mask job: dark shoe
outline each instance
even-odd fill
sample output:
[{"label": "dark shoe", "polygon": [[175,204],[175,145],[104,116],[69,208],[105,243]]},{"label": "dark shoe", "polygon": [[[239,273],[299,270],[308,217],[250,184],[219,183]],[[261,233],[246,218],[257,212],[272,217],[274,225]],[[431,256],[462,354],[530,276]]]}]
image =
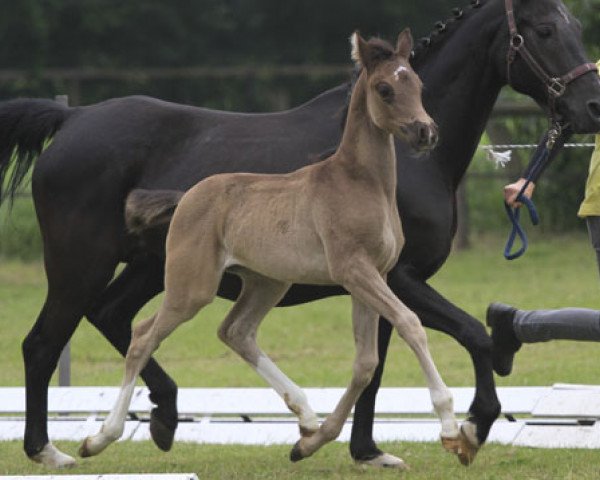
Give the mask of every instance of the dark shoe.
[{"label": "dark shoe", "polygon": [[491,329],[491,336],[493,343],[492,355],[494,371],[501,376],[506,376],[511,373],[515,353],[520,349],[522,342],[518,340],[514,332],[513,321],[516,311],[514,307],[500,303],[491,303],[488,307],[486,314],[486,323]]}]

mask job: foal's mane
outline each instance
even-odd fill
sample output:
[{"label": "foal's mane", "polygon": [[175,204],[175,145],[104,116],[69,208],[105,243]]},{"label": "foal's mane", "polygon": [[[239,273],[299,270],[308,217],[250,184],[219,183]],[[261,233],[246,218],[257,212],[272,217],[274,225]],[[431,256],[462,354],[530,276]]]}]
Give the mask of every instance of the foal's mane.
[{"label": "foal's mane", "polygon": [[378,37],[371,37],[367,42],[370,48],[371,54],[373,60],[381,61],[386,60],[390,58],[394,55],[395,51],[394,47],[387,41]]}]

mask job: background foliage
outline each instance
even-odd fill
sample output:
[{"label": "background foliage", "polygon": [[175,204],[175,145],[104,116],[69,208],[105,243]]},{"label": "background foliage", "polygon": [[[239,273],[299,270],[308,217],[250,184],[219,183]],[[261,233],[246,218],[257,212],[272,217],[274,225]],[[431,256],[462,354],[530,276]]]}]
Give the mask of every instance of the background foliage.
[{"label": "background foliage", "polygon": [[[135,79],[113,80],[91,77],[79,82],[61,79],[48,80],[42,75],[53,69],[111,69],[115,71],[136,68],[238,67],[280,65],[350,65],[347,36],[357,27],[364,35],[379,35],[392,39],[404,26],[410,26],[416,38],[427,35],[437,20],[450,17],[450,8],[467,4],[468,0],[429,0],[425,3],[399,0],[195,0],[27,0],[0,0],[0,72],[15,70],[23,73],[18,81],[0,81],[0,100],[21,96],[52,97],[57,94],[69,94],[72,102],[86,104],[131,94],[146,94],[173,101],[229,110],[266,111],[294,106],[329,88],[347,80],[347,73],[287,76],[261,75],[240,75],[221,78],[155,78],[141,75]],[[563,154],[548,171],[536,193],[544,231],[563,231],[584,228],[575,215],[582,196],[590,150],[571,150]],[[504,171],[496,171],[480,154],[469,170],[468,191],[470,230],[476,233],[507,228],[501,201],[501,185],[516,178],[527,160],[527,154],[515,154],[516,161]],[[33,210],[27,199],[18,199],[15,214],[7,221],[5,209],[0,211],[0,253],[28,258],[39,255],[40,244]],[[545,128],[544,120],[538,117],[494,119],[486,141],[517,143],[535,143]],[[600,0],[564,0],[583,23],[585,43],[591,59],[600,58]],[[508,88],[501,96],[513,96]],[[575,140],[591,141],[589,137]]]}]

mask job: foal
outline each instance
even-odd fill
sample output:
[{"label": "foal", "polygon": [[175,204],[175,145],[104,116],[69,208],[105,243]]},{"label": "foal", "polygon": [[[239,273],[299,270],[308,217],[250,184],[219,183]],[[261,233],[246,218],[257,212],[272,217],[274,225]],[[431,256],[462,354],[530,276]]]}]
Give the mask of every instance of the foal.
[{"label": "foal", "polygon": [[[426,336],[419,320],[391,291],[384,278],[398,259],[404,240],[396,202],[396,161],[392,135],[400,136],[418,150],[432,149],[437,140],[436,126],[421,105],[422,84],[408,63],[413,41],[408,29],[399,34],[396,48],[378,38],[365,42],[357,32],[352,35],[353,59],[363,68],[352,95],[346,126],[338,151],[326,160],[286,175],[222,174],[201,181],[183,196],[174,214],[168,234],[166,250],[165,298],[157,314],[136,326],[126,359],[125,378],[116,404],[97,435],[86,438],[79,452],[83,457],[97,454],[121,436],[137,375],[163,339],[214,299],[221,277],[226,270],[241,276],[243,290],[219,329],[218,337],[235,351],[273,387],[299,419],[301,438],[290,452],[293,462],[311,455],[323,445],[336,438],[362,390],[368,385],[377,365],[377,331],[379,314],[390,321],[415,353],[428,382],[434,407],[441,420],[443,446],[460,455],[469,454],[468,445],[454,420],[452,395],[441,379],[428,350]],[[292,283],[341,285],[351,294],[353,326],[356,352],[351,382],[335,409],[321,425],[301,389],[285,376],[256,344],[257,329],[268,311],[280,301]]]}]

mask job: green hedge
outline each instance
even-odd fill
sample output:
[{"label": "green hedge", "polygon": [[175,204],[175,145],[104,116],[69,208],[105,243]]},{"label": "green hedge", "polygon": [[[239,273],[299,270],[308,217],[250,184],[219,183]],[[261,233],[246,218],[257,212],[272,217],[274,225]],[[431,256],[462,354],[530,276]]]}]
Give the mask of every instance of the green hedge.
[{"label": "green hedge", "polygon": [[18,258],[24,260],[32,260],[41,257],[42,247],[41,237],[31,197],[27,196],[19,196],[15,201],[11,210],[6,204],[0,210],[0,257],[5,257]]}]

